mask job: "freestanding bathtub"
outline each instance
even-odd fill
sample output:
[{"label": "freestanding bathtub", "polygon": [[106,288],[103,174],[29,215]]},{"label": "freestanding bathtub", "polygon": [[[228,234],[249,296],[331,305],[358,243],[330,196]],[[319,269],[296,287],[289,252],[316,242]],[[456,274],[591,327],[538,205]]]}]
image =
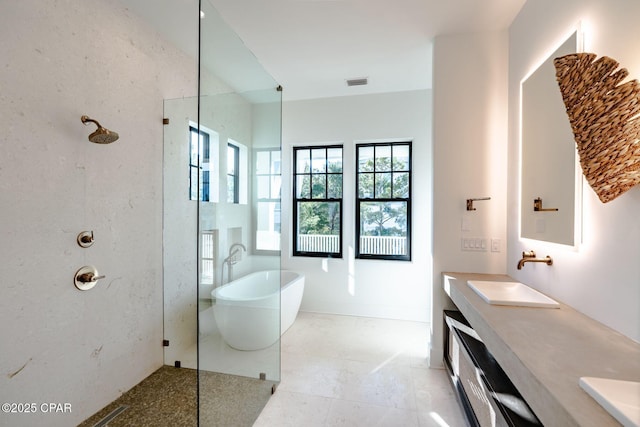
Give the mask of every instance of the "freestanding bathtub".
[{"label": "freestanding bathtub", "polygon": [[291,271],[269,270],[255,272],[235,280],[212,291],[213,303],[213,311],[217,326],[223,338],[228,345],[239,350],[256,350],[268,347],[275,343],[279,338],[293,323],[297,315],[301,302],[304,289],[304,275]]}]

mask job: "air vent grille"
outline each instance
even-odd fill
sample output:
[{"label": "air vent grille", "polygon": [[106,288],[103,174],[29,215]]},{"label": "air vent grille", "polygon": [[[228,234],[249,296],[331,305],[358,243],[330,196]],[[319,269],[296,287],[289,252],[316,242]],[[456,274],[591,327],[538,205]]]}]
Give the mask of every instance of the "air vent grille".
[{"label": "air vent grille", "polygon": [[358,86],[367,85],[368,83],[368,78],[356,78],[354,79],[348,79],[347,81],[347,85],[350,86]]}]

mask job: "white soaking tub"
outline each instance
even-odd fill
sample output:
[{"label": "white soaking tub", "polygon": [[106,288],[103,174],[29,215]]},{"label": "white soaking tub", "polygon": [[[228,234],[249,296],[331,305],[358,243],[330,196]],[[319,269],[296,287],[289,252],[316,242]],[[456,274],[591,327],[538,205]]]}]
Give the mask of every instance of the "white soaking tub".
[{"label": "white soaking tub", "polygon": [[[270,270],[251,273],[213,290],[211,294],[213,298],[213,311],[218,329],[226,343],[233,348],[240,350],[259,350],[273,345],[279,338],[293,323],[297,315],[301,302],[304,289],[304,275],[291,271]],[[277,310],[281,308],[279,317]]]}]

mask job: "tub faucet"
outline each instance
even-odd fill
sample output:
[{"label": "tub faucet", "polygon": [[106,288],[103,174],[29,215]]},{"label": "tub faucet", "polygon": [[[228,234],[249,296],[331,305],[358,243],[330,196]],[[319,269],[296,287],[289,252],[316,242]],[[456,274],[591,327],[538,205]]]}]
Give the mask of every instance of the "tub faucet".
[{"label": "tub faucet", "polygon": [[522,255],[522,259],[520,259],[517,265],[517,270],[521,270],[526,262],[541,262],[545,263],[550,266],[554,263],[551,257],[547,255],[545,258],[541,259],[536,258],[536,253],[532,250],[530,251],[523,251]]},{"label": "tub faucet", "polygon": [[221,284],[224,283],[224,265],[227,264],[227,282],[232,281],[233,274],[232,270],[232,266],[236,264],[239,261],[236,257],[242,250],[247,251],[245,246],[241,243],[235,243],[230,246],[229,250],[229,254],[223,261],[221,277]]},{"label": "tub faucet", "polygon": [[231,265],[237,264],[238,260],[235,256],[242,250],[246,251],[246,247],[241,243],[235,243],[233,244],[232,244],[229,250],[229,254],[227,258],[224,259],[224,263],[228,263],[226,264]]}]

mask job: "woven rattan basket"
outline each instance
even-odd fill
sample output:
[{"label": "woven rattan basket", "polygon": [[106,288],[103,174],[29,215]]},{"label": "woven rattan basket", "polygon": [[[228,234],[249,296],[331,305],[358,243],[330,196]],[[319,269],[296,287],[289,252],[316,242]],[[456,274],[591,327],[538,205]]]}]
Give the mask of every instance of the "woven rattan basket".
[{"label": "woven rattan basket", "polygon": [[603,203],[609,202],[636,185],[640,183],[640,83],[636,80],[620,84],[629,74],[624,68],[618,70],[619,64],[614,60],[605,56],[596,60],[596,55],[591,53],[578,53],[568,55],[555,59],[556,76],[574,135],[583,172],[588,182]]}]

